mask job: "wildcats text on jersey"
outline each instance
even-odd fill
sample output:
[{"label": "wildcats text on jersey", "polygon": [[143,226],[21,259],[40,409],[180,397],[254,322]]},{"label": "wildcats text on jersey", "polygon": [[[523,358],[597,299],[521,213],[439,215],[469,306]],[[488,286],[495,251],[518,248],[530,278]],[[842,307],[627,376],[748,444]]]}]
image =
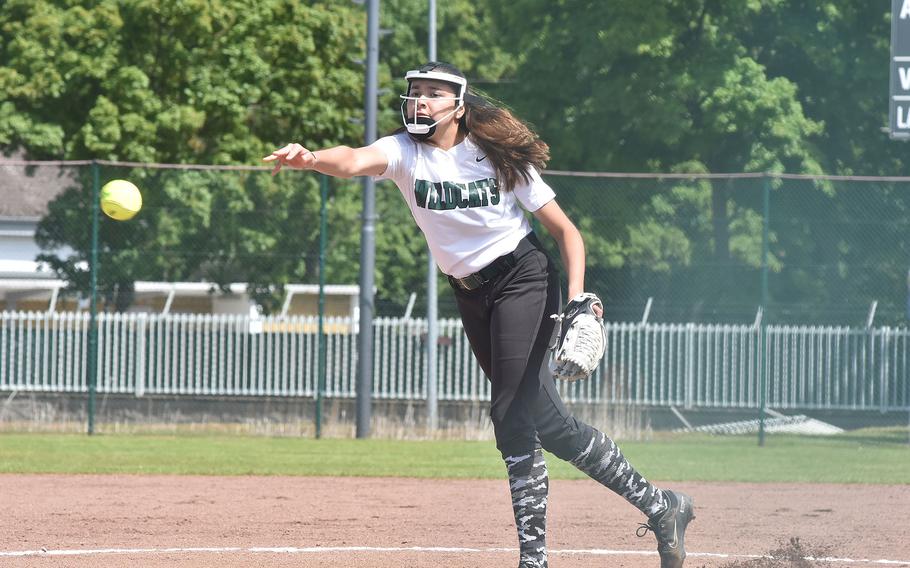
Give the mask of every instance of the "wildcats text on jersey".
[{"label": "wildcats text on jersey", "polygon": [[451,182],[433,182],[417,179],[414,185],[416,202],[419,207],[434,210],[452,210],[462,208],[474,208],[500,204],[501,197],[496,178],[488,178],[470,182],[466,184]]}]

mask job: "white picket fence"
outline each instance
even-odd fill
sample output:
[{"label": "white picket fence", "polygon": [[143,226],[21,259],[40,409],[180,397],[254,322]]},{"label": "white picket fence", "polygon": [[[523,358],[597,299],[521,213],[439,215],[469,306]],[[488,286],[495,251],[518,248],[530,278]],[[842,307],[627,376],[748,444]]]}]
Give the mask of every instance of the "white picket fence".
[{"label": "white picket fence", "polygon": [[[908,329],[792,326],[756,326],[608,323],[607,354],[593,379],[559,387],[569,401],[696,407],[753,408],[759,406],[764,382],[766,405],[776,408],[895,410],[910,410],[910,346]],[[226,315],[99,314],[97,391],[101,394],[314,397],[318,382],[318,319],[311,317],[267,317],[259,319]],[[87,392],[88,317],[85,313],[1,312],[0,317],[0,391]],[[425,400],[425,349],[426,319],[375,319],[373,398]],[[457,318],[439,321],[438,396],[441,401],[488,401],[489,383],[475,361]],[[326,397],[354,398],[357,364],[356,322],[348,318],[326,318]]]}]

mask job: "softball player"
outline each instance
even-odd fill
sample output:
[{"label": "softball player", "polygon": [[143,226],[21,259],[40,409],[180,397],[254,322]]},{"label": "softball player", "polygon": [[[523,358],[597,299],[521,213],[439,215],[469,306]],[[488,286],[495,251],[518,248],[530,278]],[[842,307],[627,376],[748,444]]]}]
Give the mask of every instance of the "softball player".
[{"label": "softball player", "polygon": [[491,383],[491,417],[497,444],[507,468],[520,549],[519,568],[547,567],[546,530],[548,475],[541,449],[546,449],[620,495],[648,517],[637,533],[655,532],[662,568],[682,566],[685,555],[683,538],[688,522],[694,518],[692,500],[687,495],[657,488],[635,470],[608,436],[573,417],[562,402],[547,364],[547,348],[554,324],[549,315],[560,312],[560,289],[558,272],[533,232],[523,210],[531,212],[557,241],[568,276],[568,298],[573,298],[584,290],[585,253],[581,234],[557,204],[553,190],[539,176],[549,156],[547,145],[511,113],[470,92],[464,75],[451,64],[431,62],[405,75],[408,85],[401,104],[403,129],[366,147],[352,148],[343,145],[313,152],[294,142],[263,159],[275,163],[273,175],[283,166],[314,170],[337,177],[368,175],[395,181],[422,232],[442,272],[448,276],[473,352]]}]

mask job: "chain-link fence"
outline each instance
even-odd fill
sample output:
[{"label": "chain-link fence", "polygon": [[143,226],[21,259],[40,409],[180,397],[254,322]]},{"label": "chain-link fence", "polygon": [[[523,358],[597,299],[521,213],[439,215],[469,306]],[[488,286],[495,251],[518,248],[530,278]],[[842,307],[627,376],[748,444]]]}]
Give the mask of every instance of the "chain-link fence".
[{"label": "chain-link fence", "polygon": [[[610,320],[634,321],[716,323],[753,323],[760,305],[767,323],[866,325],[871,314],[873,324],[904,325],[908,314],[910,180],[759,175],[708,176],[589,174],[550,172],[545,177],[557,192],[559,201],[584,234],[588,254],[587,287],[605,298]],[[319,273],[320,175],[286,170],[274,178],[262,168],[191,168],[71,164],[6,165],[3,176],[5,238],[6,277],[57,278],[66,284],[59,296],[60,307],[74,306],[88,293],[91,240],[90,197],[94,174],[101,184],[113,179],[129,179],[142,189],[144,204],[138,217],[123,223],[101,216],[97,280],[103,310],[161,311],[168,292],[135,282],[208,283],[227,293],[231,284],[247,283],[252,304],[266,314],[303,313],[313,304],[303,294],[286,306],[288,284],[316,285]],[[396,188],[384,182],[377,187],[377,315],[392,317],[423,313],[426,300],[426,246]],[[361,188],[357,180],[329,180],[325,275],[330,285],[357,285],[359,272]],[[189,287],[177,287],[170,312],[212,312],[211,301],[194,300]],[[7,293],[5,308],[38,308],[44,300],[25,293]],[[441,316],[456,316],[444,279],[439,281]],[[544,238],[557,258],[556,243]],[[28,230],[34,230],[34,243],[28,243]],[[39,271],[27,267],[37,260]]]},{"label": "chain-link fence", "polygon": [[[75,306],[88,295],[92,241],[91,194],[96,177],[100,185],[114,179],[129,179],[141,189],[144,204],[138,215],[129,221],[117,221],[100,215],[97,249],[97,282],[101,311],[161,311],[173,289],[169,312],[201,313],[240,310],[229,298],[245,292],[253,307],[267,314],[282,310],[286,285],[318,283],[320,231],[320,177],[291,171],[275,177],[258,168],[186,169],[91,164],[74,166],[29,167],[7,176],[7,180],[31,185],[44,203],[35,205],[41,218],[34,227],[34,240],[39,252],[32,260],[37,262],[34,278],[53,277],[65,283],[56,302],[63,308]],[[333,230],[327,251],[326,271],[331,282],[357,282],[357,235],[358,194],[338,191],[328,209]],[[22,296],[14,306],[7,299],[7,308],[32,308],[36,302]],[[15,212],[7,215],[9,222],[18,221],[27,231],[28,217],[15,218]],[[150,283],[169,283],[177,286],[154,286]],[[209,286],[190,286],[205,282]]]},{"label": "chain-link fence", "polygon": [[[704,379],[724,393],[738,377],[748,376],[753,394],[759,392],[762,369],[768,368],[766,388],[816,389],[833,377],[857,392],[882,393],[879,406],[898,409],[906,405],[906,351],[897,340],[878,346],[874,338],[902,337],[908,310],[908,214],[910,180],[762,175],[632,175],[549,172],[544,177],[554,188],[561,204],[583,233],[587,250],[587,288],[605,298],[609,321],[677,325],[799,326],[796,347],[775,364],[778,351],[750,352],[747,365],[729,363],[742,348],[726,349],[725,328],[697,328],[711,335],[704,354],[684,363],[695,386]],[[266,168],[240,167],[227,168],[79,162],[59,163],[0,163],[0,289],[5,312],[87,312],[92,259],[96,258],[99,311],[151,314],[208,314],[240,319],[244,338],[249,333],[312,334],[322,273],[330,334],[357,333],[361,184],[356,180],[334,180],[310,172],[284,171],[274,178]],[[377,187],[376,258],[376,316],[417,319],[425,314],[427,257],[425,243],[396,187],[384,182]],[[99,216],[97,248],[92,254],[92,191],[112,179],[129,179],[141,189],[144,203],[139,215],[126,222]],[[671,376],[683,359],[665,359],[660,327],[630,330],[643,346],[633,348],[636,364],[613,367],[635,385],[659,384],[647,369],[660,369],[669,385],[685,384]],[[798,347],[860,334],[863,350],[829,351]],[[377,363],[390,381],[409,380],[426,371],[420,365],[391,370],[377,352]],[[446,282],[440,276],[439,317],[457,316]],[[18,344],[15,369],[31,368],[31,349]],[[199,324],[199,334],[223,324],[216,319]],[[5,383],[27,385],[29,380],[10,376]],[[882,357],[866,365],[867,355],[881,351]],[[553,239],[543,239],[554,255],[559,256]],[[419,334],[411,339],[418,350],[423,340]],[[320,230],[323,211],[327,218],[325,235]],[[64,363],[56,358],[50,374]],[[831,332],[813,331],[832,324]],[[17,316],[3,321],[31,321]],[[22,335],[10,327],[9,338]],[[279,323],[287,315],[292,327]],[[832,373],[815,372],[831,365]]]},{"label": "chain-link fence", "polygon": [[588,287],[604,295],[612,319],[635,320],[642,316],[651,298],[650,321],[752,323],[760,306],[765,305],[764,316],[768,323],[866,325],[871,311],[877,324],[904,325],[907,317],[907,280],[910,257],[906,235],[910,226],[910,179],[850,178],[754,175],[676,176],[550,175],[545,178],[555,187],[561,203],[585,234],[588,256]]}]

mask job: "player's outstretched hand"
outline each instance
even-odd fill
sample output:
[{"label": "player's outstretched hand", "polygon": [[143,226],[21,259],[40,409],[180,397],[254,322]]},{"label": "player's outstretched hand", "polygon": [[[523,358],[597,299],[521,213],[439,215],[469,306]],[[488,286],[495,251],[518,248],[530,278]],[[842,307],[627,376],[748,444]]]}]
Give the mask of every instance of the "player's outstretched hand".
[{"label": "player's outstretched hand", "polygon": [[316,164],[317,160],[315,154],[301,145],[296,143],[291,143],[280,149],[273,151],[270,155],[263,158],[263,161],[270,162],[276,162],[272,174],[274,176],[279,172],[282,166],[286,166],[295,169],[312,169]]}]

